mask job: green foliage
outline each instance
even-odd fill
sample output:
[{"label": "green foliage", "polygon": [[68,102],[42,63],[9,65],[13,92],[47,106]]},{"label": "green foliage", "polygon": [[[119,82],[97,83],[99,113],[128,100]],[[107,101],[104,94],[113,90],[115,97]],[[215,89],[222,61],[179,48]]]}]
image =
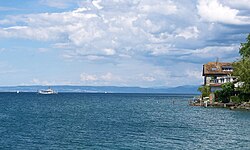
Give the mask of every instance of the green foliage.
[{"label": "green foliage", "polygon": [[210,93],[210,87],[208,86],[201,86],[198,88],[198,92],[199,91],[202,93],[202,97],[208,97]]},{"label": "green foliage", "polygon": [[240,100],[246,102],[250,101],[250,93],[240,93],[239,96]]},{"label": "green foliage", "polygon": [[239,97],[242,101],[246,101],[250,100],[250,33],[247,38],[247,39],[246,43],[241,43],[240,51],[239,52],[242,58],[238,61],[234,63],[233,64],[234,69],[233,76],[236,76],[238,79],[238,81],[243,83],[243,85],[237,89],[239,92]]},{"label": "green foliage", "polygon": [[246,40],[247,40],[246,43],[241,43],[241,46],[239,52],[241,56],[241,59],[238,61],[233,63],[233,66],[234,70],[232,75],[237,77],[238,82],[240,82],[244,84],[242,86],[237,88],[237,90],[238,96],[231,96],[235,93],[234,88],[234,84],[232,83],[227,83],[222,85],[222,89],[221,91],[217,91],[215,92],[215,96],[217,101],[228,102],[230,101],[230,98],[233,102],[237,102],[248,101],[250,100],[250,34],[249,34]]},{"label": "green foliage", "polygon": [[249,59],[250,55],[250,33],[246,39],[248,41],[245,43],[241,43],[240,52],[239,50],[240,55],[244,58],[247,58],[248,57]]},{"label": "green foliage", "polygon": [[216,100],[217,101],[223,101],[221,102],[226,103],[230,102],[230,97],[233,95],[234,91],[234,84],[232,83],[226,83],[222,85],[222,90],[218,91],[215,92]]},{"label": "green foliage", "polygon": [[226,83],[222,85],[222,90],[226,92],[227,93],[233,93],[234,91],[234,84],[230,82]]},{"label": "green foliage", "polygon": [[241,59],[240,61],[233,63],[234,70],[233,75],[238,77],[238,79],[239,81],[244,83],[242,87],[238,88],[240,89],[238,90],[244,93],[250,93],[250,59],[248,58],[244,59]]},{"label": "green foliage", "polygon": [[230,101],[236,103],[240,103],[241,102],[241,98],[240,100],[239,96],[231,96],[230,99]]},{"label": "green foliage", "polygon": [[223,98],[221,96],[221,92],[222,91],[218,90],[214,92],[215,96],[215,101],[218,102],[222,101]]}]

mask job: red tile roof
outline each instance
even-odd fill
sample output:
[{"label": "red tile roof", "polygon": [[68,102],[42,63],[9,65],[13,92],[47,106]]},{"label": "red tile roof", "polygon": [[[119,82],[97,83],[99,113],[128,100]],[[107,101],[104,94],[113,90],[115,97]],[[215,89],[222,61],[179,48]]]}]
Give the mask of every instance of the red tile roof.
[{"label": "red tile roof", "polygon": [[232,63],[224,62],[208,62],[208,63],[203,65],[203,76],[208,75],[227,75],[232,74],[232,71],[223,71],[223,69],[221,68],[226,67],[232,67]]}]

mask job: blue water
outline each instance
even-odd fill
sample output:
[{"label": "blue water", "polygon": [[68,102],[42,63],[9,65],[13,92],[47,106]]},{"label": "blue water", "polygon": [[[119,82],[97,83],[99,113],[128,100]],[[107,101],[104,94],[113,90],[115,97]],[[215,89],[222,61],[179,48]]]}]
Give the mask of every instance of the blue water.
[{"label": "blue water", "polygon": [[194,107],[188,106],[188,100],[193,97],[189,95],[146,94],[74,94],[42,95],[38,95],[34,93],[0,93],[0,149],[86,149],[186,149],[250,149],[250,111],[232,111],[227,109]]}]

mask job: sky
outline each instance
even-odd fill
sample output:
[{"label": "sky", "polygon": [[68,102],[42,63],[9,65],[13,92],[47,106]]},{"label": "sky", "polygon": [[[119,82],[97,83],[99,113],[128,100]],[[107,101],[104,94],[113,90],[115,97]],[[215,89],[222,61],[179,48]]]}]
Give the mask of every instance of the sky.
[{"label": "sky", "polygon": [[186,85],[202,85],[202,64],[218,60],[224,62],[232,62],[238,60],[240,43],[244,42],[250,30],[250,0],[150,0],[7,0],[0,0],[0,86],[27,85],[79,85],[102,86],[129,86],[152,87],[170,87]]}]

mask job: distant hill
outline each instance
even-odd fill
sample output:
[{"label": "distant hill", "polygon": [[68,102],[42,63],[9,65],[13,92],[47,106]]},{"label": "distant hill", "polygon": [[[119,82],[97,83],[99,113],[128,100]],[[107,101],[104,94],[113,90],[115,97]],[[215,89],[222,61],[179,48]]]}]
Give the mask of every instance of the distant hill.
[{"label": "distant hill", "polygon": [[[53,89],[59,92],[72,92],[91,93],[167,93],[186,94],[196,94],[200,93],[197,90],[198,86],[194,85],[181,86],[168,88],[168,87],[151,88],[133,87],[128,87],[108,86],[70,86],[66,85],[64,86],[49,86]],[[4,86],[0,87],[0,92],[14,92],[18,91],[23,92],[36,92],[39,90],[48,88],[48,86]]]}]

